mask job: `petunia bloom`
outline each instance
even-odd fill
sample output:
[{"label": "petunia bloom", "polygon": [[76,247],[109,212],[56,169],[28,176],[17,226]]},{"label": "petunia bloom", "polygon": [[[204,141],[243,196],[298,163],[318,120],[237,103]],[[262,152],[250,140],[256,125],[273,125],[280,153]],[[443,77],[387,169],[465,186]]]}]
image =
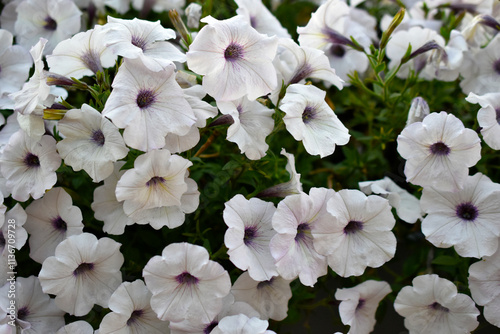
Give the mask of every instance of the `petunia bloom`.
[{"label": "petunia bloom", "polygon": [[248,99],[253,100],[272,91],[277,85],[276,73],[272,61],[275,56],[278,42],[277,37],[270,37],[260,34],[245,20],[239,15],[226,20],[220,21],[209,16],[202,19],[207,25],[200,30],[186,54],[188,67],[193,71],[203,76],[203,86],[208,93],[218,101],[232,101],[247,95]]},{"label": "petunia bloom", "polygon": [[248,270],[251,277],[257,281],[264,281],[278,275],[275,264],[270,252],[269,242],[276,233],[272,227],[272,218],[275,211],[274,205],[263,201],[257,198],[246,200],[243,195],[238,194],[225,203],[225,208],[223,212],[223,217],[228,229],[225,234],[224,240],[231,261],[239,268],[243,270]]},{"label": "petunia bloom", "polygon": [[144,268],[143,273],[147,287],[152,292],[151,307],[156,313],[159,319],[177,322],[190,318],[196,318],[200,322],[209,322],[218,314],[222,307],[222,298],[229,293],[231,285],[229,274],[219,263],[209,260],[208,251],[203,247],[186,243],[174,243],[165,247],[161,256],[156,256],[150,259]]},{"label": "petunia bloom", "polygon": [[475,329],[479,324],[476,318],[480,314],[473,301],[469,296],[457,292],[457,288],[453,283],[434,274],[419,276],[413,279],[413,286],[406,286],[399,292],[394,303],[394,307],[397,313],[405,318],[404,323],[406,328],[412,333],[418,334],[431,333],[469,333]]},{"label": "petunia bloom", "polygon": [[476,132],[470,129],[466,129],[461,121],[456,116],[444,112],[432,113],[425,117],[423,121],[413,123],[406,127],[397,138],[398,145],[397,149],[400,155],[407,160],[404,171],[408,182],[425,187],[432,186],[448,191],[454,191],[462,188],[468,174],[468,168],[474,165],[479,161],[481,148],[479,138]]},{"label": "petunia bloom", "polygon": [[375,315],[377,309],[380,302],[385,296],[391,292],[391,288],[387,282],[369,280],[350,288],[337,289],[335,296],[336,300],[341,300],[339,307],[339,312],[343,323],[350,326],[349,334],[356,334],[369,333],[373,331],[376,322]]},{"label": "petunia bloom", "polygon": [[491,255],[497,250],[500,233],[500,209],[497,204],[500,200],[500,184],[494,183],[485,175],[478,173],[466,178],[463,189],[455,192],[446,191],[431,187],[424,187],[421,199],[422,210],[428,214],[422,222],[422,231],[428,241],[437,247],[445,248],[453,246],[459,255],[465,257],[474,257],[478,258]]},{"label": "petunia bloom", "polygon": [[45,293],[56,295],[55,303],[63,310],[73,315],[82,316],[88,313],[95,303],[103,307],[108,307],[109,298],[122,281],[120,269],[124,261],[124,257],[119,251],[120,243],[105,237],[98,240],[93,234],[83,233],[69,237],[58,245],[55,251],[55,255],[48,258],[43,262],[39,277],[42,288]]},{"label": "petunia bloom", "polygon": [[312,85],[307,85],[293,84],[287,88],[285,96],[282,100],[279,107],[286,114],[283,118],[287,131],[291,133],[296,140],[302,141],[307,152],[312,155],[320,155],[321,158],[330,155],[334,152],[336,145],[344,145],[348,143],[350,136],[347,129],[338,118],[325,101],[326,92]]},{"label": "petunia bloom", "polygon": [[116,126],[95,109],[84,103],[80,109],[74,109],[67,111],[62,120],[59,121],[58,128],[64,139],[57,143],[57,149],[67,165],[71,166],[76,171],[83,169],[87,172],[94,182],[100,182],[111,174],[113,170],[113,163],[119,159],[124,158],[127,154],[129,150],[125,145],[124,141]]}]

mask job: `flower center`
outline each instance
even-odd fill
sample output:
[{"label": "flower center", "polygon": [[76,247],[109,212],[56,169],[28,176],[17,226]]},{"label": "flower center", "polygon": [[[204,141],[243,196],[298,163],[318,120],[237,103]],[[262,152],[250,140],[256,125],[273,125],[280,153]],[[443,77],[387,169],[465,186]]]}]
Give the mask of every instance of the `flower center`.
[{"label": "flower center", "polygon": [[95,130],[94,129],[91,136],[91,140],[96,144],[101,147],[103,146],[105,142],[105,138],[103,132],[99,129]]},{"label": "flower center", "polygon": [[127,326],[129,326],[136,322],[137,320],[138,319],[143,315],[144,311],[140,309],[138,310],[134,310],[131,315],[129,319],[127,321]]},{"label": "flower center", "polygon": [[146,51],[146,46],[147,44],[145,39],[140,36],[132,36],[131,43],[135,46],[143,50],[143,52]]},{"label": "flower center", "polygon": [[218,325],[218,322],[215,320],[213,320],[210,324],[205,327],[203,331],[203,334],[210,334],[214,328]]},{"label": "flower center", "polygon": [[23,320],[30,314],[29,310],[27,306],[22,306],[24,307],[19,308],[17,312],[17,317],[19,320]]},{"label": "flower center", "polygon": [[94,264],[92,263],[84,263],[86,262],[82,263],[73,271],[73,276],[77,277],[78,276],[85,274],[93,270],[94,268]]},{"label": "flower center", "polygon": [[155,176],[151,178],[146,184],[147,187],[155,186],[161,184],[165,183],[165,179],[163,177],[157,176]]},{"label": "flower center", "polygon": [[449,309],[443,306],[437,302],[435,302],[431,304],[430,303],[429,308],[436,310],[437,311],[438,311],[446,313],[450,312],[449,311]]},{"label": "flower center", "polygon": [[270,280],[262,281],[257,284],[257,289],[262,289],[264,288],[272,285],[275,278],[276,277],[272,277]]},{"label": "flower center", "polygon": [[102,72],[103,70],[102,66],[101,66],[99,54],[95,51],[93,50],[89,50],[80,56],[81,61],[85,64],[85,66],[91,70],[92,72],[96,73],[100,71]]},{"label": "flower center", "polygon": [[493,64],[493,69],[496,73],[500,75],[500,59],[496,60]]},{"label": "flower center", "polygon": [[364,306],[366,302],[365,299],[359,299],[358,304],[356,307],[356,311],[362,309]]},{"label": "flower center", "polygon": [[243,48],[240,44],[232,43],[225,49],[224,54],[224,58],[229,61],[235,61],[242,58],[243,56]]},{"label": "flower center", "polygon": [[311,229],[308,223],[300,223],[297,228],[297,233],[295,237],[295,240],[296,242],[305,241],[311,233],[310,231]]},{"label": "flower center", "polygon": [[462,203],[457,206],[456,209],[456,215],[460,218],[469,221],[473,221],[477,218],[478,214],[478,211],[476,206],[469,202],[465,202],[467,203]]},{"label": "flower center", "polygon": [[243,241],[246,246],[250,245],[257,235],[257,228],[254,226],[248,226],[250,227],[245,227],[244,236]]},{"label": "flower center", "polygon": [[199,279],[187,272],[184,272],[176,276],[176,278],[175,278],[178,283],[182,285],[188,285],[188,286],[192,285],[196,285],[199,281]]},{"label": "flower center", "polygon": [[450,148],[444,143],[440,141],[435,143],[430,146],[430,150],[432,154],[441,156],[448,155],[450,152]]},{"label": "flower center", "polygon": [[66,232],[67,230],[67,224],[59,215],[51,220],[51,224],[55,230],[62,232]]},{"label": "flower center", "polygon": [[308,106],[304,109],[302,116],[302,119],[305,124],[309,123],[314,117],[316,113],[316,111],[314,107]]},{"label": "flower center", "polygon": [[499,125],[500,123],[500,108],[498,108],[494,111],[496,111],[496,120]]},{"label": "flower center", "polygon": [[57,28],[57,22],[49,16],[47,16],[44,21],[45,21],[44,28],[47,30],[51,31],[55,31]]},{"label": "flower center", "polygon": [[339,44],[333,44],[330,49],[330,53],[335,56],[339,58],[341,58],[345,55],[346,51],[345,47]]},{"label": "flower center", "polygon": [[32,168],[40,167],[40,162],[38,156],[35,155],[29,152],[28,152],[23,161],[26,166]]},{"label": "flower center", "polygon": [[291,84],[295,84],[308,77],[313,71],[310,65],[306,63],[298,70],[292,78],[289,83]]},{"label": "flower center", "polygon": [[363,222],[352,220],[345,226],[344,230],[344,234],[348,235],[351,234],[355,233],[363,229]]},{"label": "flower center", "polygon": [[144,90],[140,90],[137,96],[136,102],[139,108],[142,109],[147,108],[150,106],[155,102],[156,98],[154,92],[150,90],[148,90],[142,89]]}]

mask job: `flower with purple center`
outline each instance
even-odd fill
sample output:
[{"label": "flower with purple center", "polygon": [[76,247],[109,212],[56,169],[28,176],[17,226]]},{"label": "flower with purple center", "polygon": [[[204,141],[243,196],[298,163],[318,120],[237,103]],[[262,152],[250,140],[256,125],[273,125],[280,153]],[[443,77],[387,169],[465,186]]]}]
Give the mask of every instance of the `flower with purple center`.
[{"label": "flower with purple center", "polygon": [[253,100],[272,91],[277,85],[276,71],[272,63],[275,56],[278,42],[277,36],[270,37],[258,33],[242,16],[236,16],[226,20],[220,21],[209,16],[200,20],[208,24],[199,31],[190,47],[187,56],[188,67],[197,74],[203,75],[203,86],[208,93],[218,101],[230,101],[239,99],[247,95],[249,100]]},{"label": "flower with purple center", "polygon": [[35,199],[42,197],[46,190],[51,188],[57,182],[57,176],[55,172],[60,165],[61,159],[56,150],[56,141],[52,136],[45,135],[38,139],[28,136],[24,131],[20,130],[11,136],[9,142],[5,147],[2,155],[0,159],[0,166],[1,172],[6,180],[6,188],[12,193],[12,197],[18,201],[26,201],[30,195]]},{"label": "flower with purple center", "polygon": [[466,179],[462,190],[454,192],[446,191],[432,187],[425,187],[422,192],[421,203],[422,210],[426,212],[427,216],[422,222],[422,231],[428,241],[437,247],[446,248],[454,246],[455,250],[460,256],[479,258],[492,255],[498,249],[498,238],[500,234],[500,208],[495,204],[500,202],[500,184],[494,183],[485,175],[478,173]]},{"label": "flower with purple center", "polygon": [[53,255],[58,244],[69,236],[79,234],[83,232],[83,219],[81,211],[78,207],[73,205],[71,196],[62,188],[56,187],[47,192],[42,198],[34,201],[25,209],[28,216],[25,227],[27,231],[32,236],[29,238],[30,252],[30,257],[41,264],[48,257]]},{"label": "flower with purple center", "polygon": [[120,332],[129,333],[137,333],[166,334],[170,333],[168,323],[157,318],[151,307],[150,302],[152,295],[142,280],[137,280],[133,282],[123,282],[113,293],[109,300],[109,307],[112,312],[109,313],[103,318],[99,327],[99,333],[104,334],[108,334]]},{"label": "flower with purple center", "polygon": [[105,35],[106,29],[102,26],[96,25],[94,28],[77,34],[72,37],[61,42],[57,45],[51,55],[47,55],[47,62],[51,73],[52,72],[70,78],[80,79],[85,76],[93,76],[99,71],[103,72],[105,68],[114,67],[117,56],[112,53],[110,49],[105,47]]},{"label": "flower with purple center", "polygon": [[468,175],[468,168],[479,162],[481,149],[480,140],[476,132],[470,129],[466,129],[461,121],[456,117],[443,111],[439,113],[432,113],[425,117],[422,122],[416,122],[408,125],[397,138],[399,154],[407,160],[404,171],[408,182],[425,187],[431,186],[448,191],[455,191],[461,189]]},{"label": "flower with purple center", "polygon": [[269,242],[276,232],[273,230],[271,222],[275,209],[274,204],[255,198],[248,200],[243,196],[239,194],[224,204],[225,208],[223,212],[223,218],[228,228],[225,234],[224,242],[228,250],[229,259],[241,270],[248,270],[250,275],[254,280],[261,281],[270,279],[274,276],[278,275],[274,261],[270,253]]},{"label": "flower with purple center", "polygon": [[163,71],[163,69],[174,62],[185,62],[186,58],[185,54],[180,51],[171,43],[167,41],[176,37],[175,30],[164,28],[159,21],[153,22],[136,18],[129,20],[115,18],[108,16],[108,24],[106,26],[107,31],[103,45],[112,50],[114,54],[119,55],[126,59],[136,59],[141,60],[145,67],[154,72]]},{"label": "flower with purple center", "polygon": [[329,266],[342,277],[362,275],[367,266],[377,268],[394,257],[396,246],[396,239],[391,230],[396,223],[388,201],[381,197],[373,195],[367,196],[360,191],[344,189],[333,194],[326,205],[327,211],[331,216],[330,220],[319,223],[313,232],[314,248],[321,254],[327,256]]},{"label": "flower with purple center", "polygon": [[388,282],[369,280],[350,288],[337,289],[335,296],[336,299],[341,301],[339,307],[339,311],[342,321],[346,325],[350,325],[349,333],[369,333],[373,331],[376,321],[375,314],[380,302],[385,296],[391,292],[391,288]]},{"label": "flower with purple center", "polygon": [[457,288],[453,283],[434,274],[430,275],[422,275],[412,279],[413,286],[409,286],[403,287],[397,296],[394,305],[395,311],[405,318],[404,323],[406,328],[412,333],[418,334],[431,333],[469,333],[475,329],[479,324],[477,318],[479,311],[476,307],[473,300],[469,296],[457,292]]},{"label": "flower with purple center", "polygon": [[314,86],[310,85],[293,84],[287,87],[286,93],[279,106],[280,109],[286,114],[283,118],[287,131],[298,141],[302,141],[307,152],[312,155],[319,155],[323,157],[330,155],[334,152],[336,145],[346,145],[350,138],[348,130],[338,118],[334,112],[325,101],[326,92]]},{"label": "flower with purple center", "polygon": [[187,101],[180,86],[175,80],[175,67],[172,63],[155,72],[151,70],[138,59],[125,59],[113,81],[112,85],[113,89],[101,114],[111,119],[114,124],[120,128],[124,128],[123,137],[126,144],[131,147],[143,151],[148,151],[165,147],[165,137],[170,133],[181,136],[187,134],[196,122],[196,117],[190,105]]},{"label": "flower with purple center", "polygon": [[229,293],[231,286],[229,275],[225,269],[218,263],[210,260],[207,250],[203,247],[186,243],[173,243],[164,248],[161,256],[156,256],[150,259],[144,268],[143,273],[147,288],[152,292],[151,306],[159,319],[179,322],[188,319],[201,323],[210,323],[222,308],[222,298]]},{"label": "flower with purple center", "polygon": [[94,182],[99,182],[109,176],[113,171],[113,163],[119,159],[124,158],[127,154],[129,150],[125,145],[124,141],[117,127],[100,113],[88,105],[84,103],[80,109],[76,109],[68,110],[62,119],[58,124],[58,130],[64,135],[64,139],[57,143],[58,150],[65,163],[70,166],[76,171],[85,170]]},{"label": "flower with purple center", "polygon": [[95,303],[107,309],[110,297],[122,281],[120,269],[124,261],[123,255],[119,252],[120,244],[113,240],[105,237],[98,240],[93,234],[87,233],[69,236],[57,246],[54,256],[49,257],[43,262],[39,277],[42,288],[45,293],[56,295],[55,303],[63,310],[73,315],[82,316],[88,313]]},{"label": "flower with purple center", "polygon": [[318,253],[313,245],[313,236],[318,225],[323,223],[328,224],[332,218],[326,209],[327,202],[335,193],[332,189],[318,188],[311,188],[309,195],[302,193],[285,197],[278,205],[277,209],[272,218],[272,224],[277,233],[270,241],[271,254],[275,260],[278,272],[282,277],[288,280],[293,280],[298,276],[302,284],[313,287],[319,277],[327,274],[327,264],[326,257]]},{"label": "flower with purple center", "polygon": [[[65,324],[64,317],[65,312],[59,309],[52,298],[43,292],[38,278],[34,276],[26,277],[16,277],[15,284],[15,309],[7,308],[12,305],[8,297],[12,292],[12,288],[10,284],[4,284],[0,289],[0,311],[2,314],[0,317],[0,328],[1,332],[6,334],[23,333],[54,333]],[[9,313],[15,317],[13,318],[9,317]]]}]

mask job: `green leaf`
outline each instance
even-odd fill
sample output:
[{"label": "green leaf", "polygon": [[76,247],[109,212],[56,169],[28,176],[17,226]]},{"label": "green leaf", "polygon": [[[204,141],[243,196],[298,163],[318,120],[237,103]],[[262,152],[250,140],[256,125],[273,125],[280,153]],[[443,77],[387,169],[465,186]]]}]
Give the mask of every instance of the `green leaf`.
[{"label": "green leaf", "polygon": [[432,262],[432,264],[438,265],[449,266],[455,266],[459,263],[459,259],[456,258],[451,256],[443,255],[435,258]]}]

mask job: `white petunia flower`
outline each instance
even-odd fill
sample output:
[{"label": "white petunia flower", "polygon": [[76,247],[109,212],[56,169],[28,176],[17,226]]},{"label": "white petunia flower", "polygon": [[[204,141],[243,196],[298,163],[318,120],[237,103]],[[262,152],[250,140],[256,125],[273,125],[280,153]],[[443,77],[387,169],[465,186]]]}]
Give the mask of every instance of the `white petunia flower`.
[{"label": "white petunia flower", "polygon": [[278,275],[275,264],[270,252],[269,242],[276,233],[272,227],[272,217],[276,209],[272,203],[268,203],[256,198],[246,200],[244,196],[238,194],[225,203],[225,208],[223,212],[223,218],[228,228],[225,234],[224,243],[229,250],[227,252],[233,264],[242,270],[247,270],[252,278],[257,281],[262,281],[269,280],[274,276]]},{"label": "white petunia flower", "polygon": [[391,230],[396,223],[388,201],[378,196],[367,196],[360,191],[344,189],[331,195],[326,205],[330,218],[319,221],[312,232],[314,247],[319,253],[327,256],[328,265],[339,275],[343,277],[362,275],[367,266],[375,268],[379,267],[394,257],[396,249],[396,239]]},{"label": "white petunia flower", "polygon": [[333,153],[336,145],[344,145],[348,143],[350,136],[347,129],[338,118],[325,101],[326,92],[312,85],[307,85],[293,84],[287,88],[286,93],[279,106],[286,114],[283,118],[287,131],[291,133],[296,140],[302,141],[307,152],[312,155],[318,155],[322,158]]},{"label": "white petunia flower", "polygon": [[126,215],[123,209],[123,202],[119,202],[116,198],[115,192],[117,183],[126,170],[120,170],[126,162],[122,161],[117,161],[114,165],[114,169],[111,175],[104,180],[104,185],[97,187],[94,191],[91,207],[94,212],[95,218],[104,222],[103,231],[110,234],[119,235],[124,234],[125,226],[134,224],[134,221]]},{"label": "white petunia flower", "polygon": [[55,255],[48,258],[43,262],[39,277],[43,291],[50,294],[56,295],[55,303],[63,310],[73,315],[80,316],[86,315],[92,308],[95,303],[106,308],[111,295],[122,282],[120,268],[125,260],[119,249],[120,243],[105,237],[98,240],[93,234],[84,233],[69,237],[58,245],[55,251]]},{"label": "white petunia flower", "polygon": [[313,287],[319,277],[327,274],[327,262],[326,257],[320,254],[314,249],[313,242],[313,232],[321,220],[330,221],[332,218],[326,210],[326,205],[327,201],[334,193],[332,189],[316,188],[312,188],[309,195],[302,193],[285,197],[278,205],[272,219],[272,224],[277,233],[270,241],[271,254],[275,260],[278,272],[282,277],[288,280],[293,280],[298,276],[302,284]]},{"label": "white petunia flower", "polygon": [[197,319],[199,323],[209,322],[218,314],[222,307],[222,299],[230,292],[231,282],[228,273],[219,263],[209,260],[208,251],[203,247],[186,243],[173,243],[164,248],[161,256],[156,256],[150,259],[144,268],[143,273],[147,287],[152,292],[151,307],[156,313],[159,319],[177,322],[187,319]]},{"label": "white petunia flower", "polygon": [[175,80],[174,65],[169,65],[161,71],[153,72],[144,65],[141,60],[125,59],[113,81],[112,85],[113,89],[101,114],[111,119],[119,128],[125,128],[123,135],[126,145],[144,151],[162,148],[165,144],[165,136],[169,133],[180,135],[185,135],[196,122],[196,118],[180,87]]},{"label": "white petunia flower", "polygon": [[375,316],[376,311],[381,300],[392,291],[389,284],[385,282],[369,280],[351,288],[337,289],[335,296],[336,300],[341,300],[339,307],[339,311],[342,321],[346,325],[350,325],[350,329],[348,333],[353,334],[367,334],[372,332],[376,323]]},{"label": "white petunia flower", "polygon": [[267,320],[262,320],[257,317],[250,318],[242,313],[238,315],[228,316],[222,319],[217,326],[212,330],[211,334],[244,334],[248,333],[257,334],[276,334],[275,332],[267,329],[269,324]]},{"label": "white petunia flower", "polygon": [[58,129],[65,138],[56,144],[59,153],[64,160],[66,164],[70,166],[76,171],[83,169],[87,172],[94,182],[100,182],[111,174],[113,170],[113,163],[119,159],[124,158],[127,154],[129,150],[125,145],[123,139],[116,126],[95,109],[84,103],[80,109],[74,109],[67,111],[63,118],[58,122]]},{"label": "white petunia flower", "polygon": [[160,21],[152,22],[135,18],[131,20],[118,19],[108,16],[108,23],[106,27],[107,32],[104,41],[106,46],[111,49],[114,53],[128,59],[140,59],[148,69],[154,72],[162,71],[166,67],[174,61],[179,62],[185,62],[186,56],[167,40],[176,38],[175,30],[163,28]]},{"label": "white petunia flower", "polygon": [[153,150],[136,158],[133,169],[127,170],[118,181],[116,189],[116,197],[118,201],[125,201],[123,208],[127,216],[143,210],[168,206],[181,206],[181,196],[189,189],[185,179],[187,168],[193,164],[191,162],[177,155],[171,155],[168,150]]},{"label": "white petunia flower", "polygon": [[463,189],[455,192],[446,191],[432,187],[424,187],[421,199],[421,208],[428,214],[422,222],[422,231],[428,241],[437,247],[445,248],[453,246],[459,255],[465,257],[474,257],[478,258],[491,255],[497,250],[500,233],[500,209],[497,204],[500,200],[500,184],[494,183],[485,175],[478,173],[466,178]]},{"label": "white petunia flower", "polygon": [[500,247],[495,253],[490,256],[485,256],[479,261],[473,264],[469,268],[469,287],[472,297],[477,304],[484,306],[483,314],[486,320],[495,326],[500,327],[500,319],[498,316],[498,312],[500,309]]},{"label": "white petunia flower", "polygon": [[42,263],[47,258],[54,255],[55,250],[61,241],[72,235],[82,234],[84,226],[82,222],[83,218],[81,210],[76,206],[72,206],[72,198],[63,188],[57,187],[50,190],[40,199],[34,201],[25,209],[28,216],[25,227],[30,236],[29,240],[30,250],[30,257],[38,263]]},{"label": "white petunia flower", "polygon": [[404,323],[406,328],[413,334],[442,333],[469,333],[475,329],[479,324],[476,319],[479,314],[479,312],[471,298],[465,294],[457,293],[457,288],[453,283],[434,274],[419,276],[412,280],[413,286],[406,286],[399,292],[394,303],[394,307],[397,313],[405,318]]},{"label": "white petunia flower", "polygon": [[[53,299],[43,292],[38,278],[33,275],[27,278],[21,277],[15,277],[15,298],[14,319],[9,318],[12,299],[8,298],[9,294],[12,294],[11,280],[0,288],[0,310],[2,314],[0,317],[0,328],[1,332],[6,334],[25,333],[54,333],[65,324],[64,317],[65,312],[57,307]],[[6,322],[14,320],[15,325],[14,328]]]},{"label": "white petunia flower", "polygon": [[221,311],[214,317],[212,321],[199,323],[198,317],[191,319],[187,319],[180,322],[170,322],[170,334],[179,334],[210,333],[218,324],[220,320],[227,316],[242,314],[244,314],[249,317],[258,317],[259,313],[252,307],[248,303],[240,301],[235,301],[234,296],[230,293],[223,298],[222,301],[223,306]]},{"label": "white petunia flower", "polygon": [[375,181],[369,181],[359,182],[360,191],[361,190],[367,195],[374,193],[386,198],[391,206],[396,209],[397,214],[399,218],[408,223],[413,224],[419,219],[422,220],[422,211],[420,207],[420,203],[418,199],[407,191],[398,186],[394,181],[387,177],[383,179]]},{"label": "white petunia flower", "polygon": [[102,320],[99,329],[99,334],[123,333],[136,334],[142,333],[155,334],[166,334],[170,333],[167,322],[158,319],[151,307],[150,302],[152,295],[142,280],[137,280],[133,282],[123,282],[115,291],[111,296],[109,300],[109,307],[112,312],[108,313]]},{"label": "white petunia flower", "polygon": [[[18,202],[12,209],[5,213],[5,221],[2,220],[6,207],[2,203],[0,206],[0,256],[10,257],[9,254],[12,254],[12,251],[9,252],[9,247],[5,247],[8,244],[19,250],[23,247],[26,242],[28,238],[28,233],[24,227],[27,219],[27,215],[25,211]],[[12,231],[16,232],[15,233],[15,238],[13,243],[10,243],[8,240],[9,235],[12,235]],[[14,220],[14,225],[8,223]],[[14,226],[14,229],[11,227]]]},{"label": "white petunia flower", "polygon": [[271,133],[274,128],[273,110],[268,108],[256,101],[251,101],[244,97],[234,101],[218,101],[217,106],[222,114],[231,116],[233,123],[229,127],[227,131],[227,140],[236,143],[240,149],[250,160],[258,160],[265,156],[269,146],[264,139]]},{"label": "white petunia flower", "polygon": [[473,103],[480,104],[481,108],[477,114],[477,118],[481,131],[480,129],[484,141],[492,148],[496,150],[500,150],[500,99],[500,93],[496,92],[492,93],[488,93],[480,96],[471,92],[466,99],[468,102]]},{"label": "white petunia flower", "polygon": [[71,38],[60,42],[55,48],[51,55],[47,55],[47,62],[51,72],[67,77],[72,77],[79,79],[85,76],[93,76],[99,71],[103,72],[105,68],[114,66],[117,57],[113,55],[110,49],[105,46],[106,37],[105,36],[105,27],[96,25],[94,29],[87,30],[87,31],[78,33]]},{"label": "white petunia flower", "polygon": [[[303,83],[306,78],[311,78],[324,80],[331,85],[335,85],[339,90],[343,88],[343,80],[338,77],[335,70],[330,65],[330,61],[323,51],[310,47],[297,45],[292,39],[280,38],[278,48],[278,55],[275,59],[274,63],[278,72],[278,82],[284,81],[285,86],[298,83]],[[274,94],[278,93],[282,89],[279,85]]]},{"label": "white petunia flower", "polygon": [[38,141],[26,135],[22,130],[18,130],[11,138],[0,159],[0,169],[7,182],[6,183],[7,188],[11,191],[13,198],[19,201],[26,201],[30,195],[35,199],[42,197],[45,191],[53,186],[57,180],[57,176],[55,172],[61,163],[61,159],[56,150],[56,143],[55,138],[45,135]]},{"label": "white petunia flower", "polygon": [[260,319],[271,319],[279,321],[287,318],[288,302],[292,296],[292,292],[290,286],[290,281],[278,276],[273,277],[265,281],[257,281],[251,278],[248,272],[243,272],[238,278],[233,285],[231,292],[237,301],[243,301],[249,304],[260,313]]},{"label": "white petunia flower", "polygon": [[443,111],[439,113],[431,113],[421,122],[415,122],[406,127],[397,138],[398,145],[397,150],[402,157],[407,160],[404,171],[408,182],[425,187],[433,186],[441,190],[450,191],[458,190],[462,188],[468,174],[468,168],[475,165],[479,161],[481,148],[479,138],[476,132],[470,129],[466,129],[461,121],[456,117]]},{"label": "white petunia flower", "polygon": [[207,25],[200,30],[190,47],[187,56],[187,63],[189,68],[198,74],[203,75],[203,86],[208,93],[218,101],[230,101],[238,99],[246,95],[252,100],[269,93],[277,87],[276,73],[272,61],[275,56],[278,42],[277,37],[270,37],[260,34],[254,29],[239,15],[226,20],[219,21],[209,16],[202,19]]},{"label": "white petunia flower", "polygon": [[49,40],[43,54],[50,54],[58,43],[70,37],[75,33],[79,32],[82,13],[74,3],[73,1],[67,0],[24,0],[16,8],[17,18],[15,25],[16,36],[19,44],[29,48],[37,43],[41,37]]}]

